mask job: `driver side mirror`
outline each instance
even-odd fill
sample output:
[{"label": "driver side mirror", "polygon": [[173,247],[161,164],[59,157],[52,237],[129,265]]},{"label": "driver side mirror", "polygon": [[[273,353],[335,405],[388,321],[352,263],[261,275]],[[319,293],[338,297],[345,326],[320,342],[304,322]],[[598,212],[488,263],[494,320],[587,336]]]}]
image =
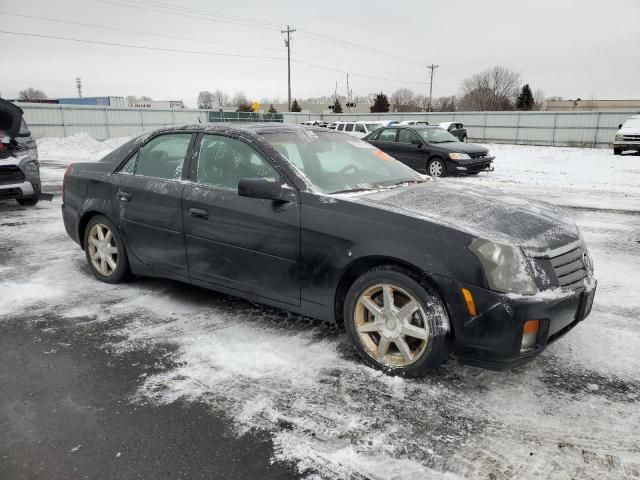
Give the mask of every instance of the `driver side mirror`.
[{"label": "driver side mirror", "polygon": [[423,146],[423,142],[421,140],[417,139],[412,139],[411,142],[412,144],[417,145],[418,148],[421,148]]},{"label": "driver side mirror", "polygon": [[259,178],[244,178],[239,180],[238,189],[238,195],[244,197],[272,200],[276,201],[289,202],[284,198],[282,187],[278,181],[269,179]]},{"label": "driver side mirror", "polygon": [[621,129],[623,125],[624,124],[619,124],[618,129]]}]

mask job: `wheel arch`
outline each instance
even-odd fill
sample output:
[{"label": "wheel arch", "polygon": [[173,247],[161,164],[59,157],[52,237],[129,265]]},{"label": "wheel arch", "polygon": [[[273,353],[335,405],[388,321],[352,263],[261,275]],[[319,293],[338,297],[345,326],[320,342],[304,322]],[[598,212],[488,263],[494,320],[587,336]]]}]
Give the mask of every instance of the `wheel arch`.
[{"label": "wheel arch", "polygon": [[[426,290],[438,295],[442,301],[448,316],[451,316],[448,306],[446,302],[444,293],[438,284],[430,274],[421,270],[408,262],[397,258],[379,255],[371,255],[358,258],[349,264],[343,272],[341,276],[335,291],[334,302],[334,316],[338,325],[344,325],[343,311],[345,298],[349,289],[360,275],[373,268],[385,265],[396,266],[406,271],[412,278],[423,286]],[[450,328],[451,334],[453,337],[453,326],[450,320]]]},{"label": "wheel arch", "polygon": [[94,217],[98,215],[102,215],[110,220],[109,216],[105,213],[96,209],[92,209],[85,212],[81,215],[77,226],[77,230],[79,242],[83,251],[85,249],[84,242],[84,237],[86,228],[90,220]]}]

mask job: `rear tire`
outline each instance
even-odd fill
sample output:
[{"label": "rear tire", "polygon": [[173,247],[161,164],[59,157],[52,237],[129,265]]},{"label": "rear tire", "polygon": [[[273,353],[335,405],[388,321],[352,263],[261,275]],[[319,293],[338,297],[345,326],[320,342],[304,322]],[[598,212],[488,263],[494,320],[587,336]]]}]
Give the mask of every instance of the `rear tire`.
[{"label": "rear tire", "polygon": [[93,273],[100,281],[113,284],[122,282],[129,278],[130,270],[123,240],[118,230],[108,218],[102,215],[96,215],[89,220],[85,230],[83,243],[87,261]]},{"label": "rear tire", "polygon": [[427,167],[427,174],[433,177],[446,177],[448,174],[446,165],[444,161],[439,158],[434,158],[428,162]]},{"label": "rear tire", "polygon": [[411,273],[397,266],[386,265],[371,269],[356,279],[346,295],[344,305],[344,315],[346,331],[356,351],[366,364],[388,374],[410,377],[421,377],[445,361],[449,354],[449,321],[444,304],[439,296],[414,278]]}]

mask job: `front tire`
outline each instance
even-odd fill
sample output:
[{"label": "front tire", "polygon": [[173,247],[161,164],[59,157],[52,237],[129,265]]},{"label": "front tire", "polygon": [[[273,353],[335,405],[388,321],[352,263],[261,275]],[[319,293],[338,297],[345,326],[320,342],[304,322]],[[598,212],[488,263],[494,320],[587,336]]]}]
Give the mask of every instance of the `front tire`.
[{"label": "front tire", "polygon": [[35,193],[33,196],[25,198],[16,199],[17,203],[21,205],[22,206],[35,206],[39,201],[39,194]]},{"label": "front tire", "polygon": [[427,174],[433,177],[446,177],[448,173],[445,162],[439,158],[434,159],[430,160],[427,166]]},{"label": "front tire", "polygon": [[449,339],[447,335],[449,327],[449,320],[443,303],[439,296],[413,278],[409,272],[394,266],[381,266],[368,271],[357,279],[347,293],[344,305],[344,316],[346,330],[357,352],[366,364],[389,374],[410,377],[418,377],[423,376],[446,360],[449,352]]},{"label": "front tire", "polygon": [[621,155],[622,153],[622,149],[620,148],[614,148],[613,151],[614,155]]},{"label": "front tire", "polygon": [[84,237],[84,247],[87,260],[94,275],[101,281],[112,284],[119,283],[127,279],[130,275],[130,271],[124,243],[118,230],[108,218],[102,215],[98,215],[91,218],[86,227]]}]

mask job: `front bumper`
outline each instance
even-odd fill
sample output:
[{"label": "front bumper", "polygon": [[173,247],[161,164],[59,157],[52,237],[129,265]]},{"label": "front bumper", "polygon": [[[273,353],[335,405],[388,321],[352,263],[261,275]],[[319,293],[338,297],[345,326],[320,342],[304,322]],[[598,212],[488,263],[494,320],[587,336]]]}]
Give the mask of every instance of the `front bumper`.
[{"label": "front bumper", "polygon": [[0,184],[0,199],[13,199],[28,198],[33,196],[36,191],[33,186],[30,182],[25,180],[24,182],[8,184]]},{"label": "front bumper", "polygon": [[[547,296],[543,294],[531,296],[519,296],[502,294],[485,289],[452,281],[446,288],[445,296],[454,332],[454,355],[463,363],[494,370],[505,370],[527,362],[542,352],[550,344],[566,334],[590,314],[597,283],[594,279],[590,279],[589,287],[566,291],[557,296]],[[524,323],[530,320],[539,320],[540,324],[534,348],[521,350]],[[469,289],[472,293],[477,310],[475,318],[470,315],[460,291],[462,287]]]},{"label": "front bumper", "polygon": [[460,174],[471,173],[475,173],[483,171],[494,171],[492,164],[494,157],[484,157],[480,159],[477,159],[450,161],[452,167],[455,172]]},{"label": "front bumper", "polygon": [[613,148],[615,149],[628,150],[639,150],[640,152],[640,141],[617,141],[613,143]]}]

